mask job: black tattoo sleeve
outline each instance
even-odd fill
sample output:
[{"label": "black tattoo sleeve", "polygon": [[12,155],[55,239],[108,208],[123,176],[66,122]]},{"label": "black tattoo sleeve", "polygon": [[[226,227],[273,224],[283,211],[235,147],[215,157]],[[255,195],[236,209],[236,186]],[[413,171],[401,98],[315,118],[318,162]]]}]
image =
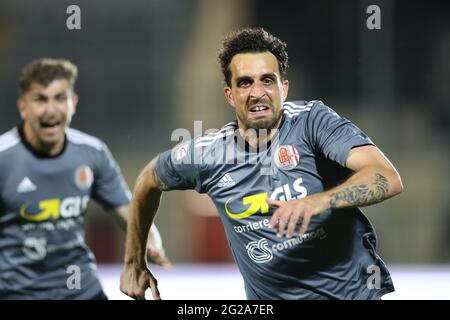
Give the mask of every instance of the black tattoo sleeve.
[{"label": "black tattoo sleeve", "polygon": [[386,195],[389,189],[389,183],[386,177],[376,172],[375,176],[374,181],[369,185],[364,184],[350,187],[336,192],[331,195],[331,208],[338,208],[352,206],[365,206],[373,204],[380,202],[386,198]]}]

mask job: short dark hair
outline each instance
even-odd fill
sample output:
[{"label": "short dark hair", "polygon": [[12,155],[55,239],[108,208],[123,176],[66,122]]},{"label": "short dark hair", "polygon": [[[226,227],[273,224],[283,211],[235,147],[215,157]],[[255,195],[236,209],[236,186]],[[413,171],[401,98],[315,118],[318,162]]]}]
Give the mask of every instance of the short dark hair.
[{"label": "short dark hair", "polygon": [[22,95],[29,90],[32,83],[35,82],[45,86],[49,85],[52,81],[62,79],[67,80],[72,90],[73,90],[78,73],[78,69],[76,65],[69,61],[64,59],[40,58],[29,63],[22,69],[19,81],[19,95]]},{"label": "short dark hair", "polygon": [[285,43],[262,28],[245,28],[231,33],[225,37],[222,43],[222,47],[219,51],[218,59],[227,85],[231,87],[231,71],[229,66],[234,56],[241,53],[262,52],[270,52],[276,57],[278,64],[281,77],[284,78],[288,67],[288,61],[287,44]]}]

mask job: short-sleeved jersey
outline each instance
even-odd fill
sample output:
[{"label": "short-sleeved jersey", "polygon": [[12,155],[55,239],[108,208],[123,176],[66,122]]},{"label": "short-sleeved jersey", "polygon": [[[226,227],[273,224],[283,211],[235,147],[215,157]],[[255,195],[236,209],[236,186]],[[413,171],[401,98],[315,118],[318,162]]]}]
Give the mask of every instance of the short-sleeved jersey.
[{"label": "short-sleeved jersey", "polygon": [[282,201],[302,198],[328,189],[344,181],[351,172],[345,167],[348,154],[352,148],[374,144],[358,127],[319,101],[284,102],[282,124],[269,146],[255,150],[249,147],[239,133],[236,122],[224,126],[220,131],[195,138],[161,154],[156,166],[156,173],[168,189],[195,189],[201,193],[207,193],[213,200],[223,223],[232,253],[244,279],[246,294],[249,299],[378,299],[383,295],[394,290],[390,275],[384,263],[376,252],[377,241],[375,232],[371,224],[359,208],[327,210],[322,214],[312,217],[307,232],[301,237],[298,232],[302,221],[298,222],[294,236],[290,238],[276,236],[277,228],[269,229],[268,224],[274,210],[264,201],[268,197]]},{"label": "short-sleeved jersey", "polygon": [[64,150],[56,156],[47,156],[37,153],[27,142],[24,137],[22,127],[19,126],[0,136],[0,299],[92,299],[103,293],[97,274],[95,258],[85,243],[84,216],[89,199],[94,198],[107,209],[116,208],[129,203],[131,195],[117,165],[105,144],[97,138],[73,129],[67,129]]}]

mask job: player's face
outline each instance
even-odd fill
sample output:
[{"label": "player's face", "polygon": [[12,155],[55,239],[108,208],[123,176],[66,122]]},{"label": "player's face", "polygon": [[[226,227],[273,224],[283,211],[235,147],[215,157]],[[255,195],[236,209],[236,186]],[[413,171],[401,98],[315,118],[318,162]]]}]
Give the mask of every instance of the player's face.
[{"label": "player's face", "polygon": [[21,116],[24,121],[24,130],[26,138],[31,145],[38,150],[52,154],[60,151],[64,143],[65,130],[69,125],[77,104],[77,96],[73,92],[67,80],[63,79],[58,79],[53,81],[46,87],[36,82],[32,83],[29,90],[22,95],[18,101],[18,105]]},{"label": "player's face", "polygon": [[282,113],[282,103],[286,99],[289,85],[288,80],[282,80],[279,71],[278,62],[275,56],[269,52],[262,53],[248,53],[238,54],[234,56],[230,64],[231,76],[231,87],[225,87],[224,92],[228,102],[231,106],[235,108],[239,127],[245,130],[250,129],[272,129],[276,128],[280,125]]}]

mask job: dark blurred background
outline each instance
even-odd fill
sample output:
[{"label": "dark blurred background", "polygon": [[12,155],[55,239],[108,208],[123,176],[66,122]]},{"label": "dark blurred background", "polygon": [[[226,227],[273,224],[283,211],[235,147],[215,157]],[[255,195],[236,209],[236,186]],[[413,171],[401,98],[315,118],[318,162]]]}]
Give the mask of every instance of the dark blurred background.
[{"label": "dark blurred background", "polygon": [[[177,128],[186,128],[193,132],[193,120],[203,120],[203,129],[218,128],[233,119],[233,110],[227,105],[222,92],[222,78],[216,58],[221,39],[229,32],[243,26],[261,26],[288,43],[290,62],[288,77],[290,81],[289,99],[321,100],[364,130],[387,155],[400,171],[406,189],[400,196],[364,210],[376,227],[380,242],[380,251],[387,263],[450,263],[450,198],[447,194],[449,185],[450,87],[450,1],[377,1],[285,0],[280,2],[249,0],[133,0],[125,1],[95,0],[88,1],[44,0],[0,1],[0,132],[4,133],[19,122],[16,105],[18,76],[21,68],[32,59],[45,56],[68,58],[79,66],[79,78],[75,88],[81,99],[72,126],[102,139],[109,145],[131,188],[142,167],[158,153],[175,145],[170,133]],[[167,254],[176,262],[222,262],[232,261],[219,219],[212,204],[206,197],[190,192],[169,192],[164,198],[156,221],[163,236]],[[87,219],[87,240],[100,262],[122,262],[125,237],[110,217],[92,204]],[[68,30],[66,8],[74,3],[81,8],[81,30]],[[366,25],[368,6],[374,4],[381,8],[381,30],[369,30]]]}]

